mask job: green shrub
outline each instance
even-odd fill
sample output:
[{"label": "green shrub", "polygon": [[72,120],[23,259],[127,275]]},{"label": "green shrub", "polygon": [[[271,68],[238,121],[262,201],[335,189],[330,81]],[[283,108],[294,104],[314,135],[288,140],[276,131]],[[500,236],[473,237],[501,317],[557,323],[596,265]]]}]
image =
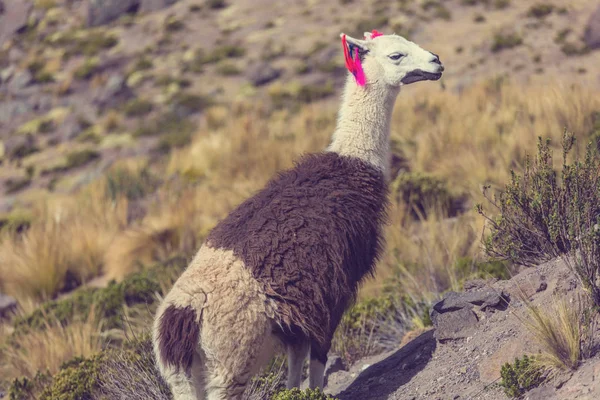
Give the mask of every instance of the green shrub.
[{"label": "green shrub", "polygon": [[152,304],[155,300],[155,293],[161,292],[161,285],[171,283],[175,275],[184,269],[186,261],[175,258],[154,266],[142,272],[131,275],[119,283],[113,281],[105,288],[100,289],[94,288],[76,289],[68,298],[46,302],[29,315],[16,318],[13,323],[15,330],[13,335],[20,335],[30,330],[44,330],[50,320],[65,325],[77,320],[86,320],[93,308],[96,317],[104,320],[103,329],[119,328],[123,326],[123,305],[132,306],[139,304]]},{"label": "green shrub", "polygon": [[43,389],[47,385],[51,382],[51,377],[48,373],[38,372],[35,377],[30,379],[26,377],[17,378],[12,381],[8,390],[9,400],[37,400],[38,395]]},{"label": "green shrub", "polygon": [[383,352],[397,347],[403,335],[416,324],[424,326],[432,325],[429,316],[429,304],[415,300],[408,296],[398,294],[399,286],[394,282],[388,281],[381,296],[362,300],[358,302],[345,312],[335,333],[332,345],[332,350],[343,358],[347,365],[351,365],[357,360],[363,357]]},{"label": "green shrub", "polygon": [[493,217],[484,211],[482,205],[478,205],[477,210],[490,222],[490,234],[485,240],[485,248],[488,255],[501,259],[506,259],[520,265],[534,265],[560,256],[576,274],[596,305],[600,305],[600,189],[600,158],[595,146],[590,140],[587,146],[583,161],[577,157],[569,164],[567,158],[575,143],[575,136],[565,131],[562,141],[563,166],[560,175],[553,168],[552,152],[550,148],[550,141],[539,138],[537,154],[534,161],[527,155],[524,172],[520,175],[511,171],[512,178],[501,193],[493,199],[488,196],[486,187],[484,194],[490,203],[499,211],[499,215]]},{"label": "green shrub", "polygon": [[216,72],[224,76],[232,76],[239,75],[242,71],[234,64],[232,64],[227,62],[223,62],[225,63],[220,63],[216,68]]},{"label": "green shrub", "polygon": [[146,115],[152,111],[154,107],[152,103],[146,100],[140,99],[134,99],[126,103],[124,107],[124,111],[127,116],[132,117],[140,117]]},{"label": "green shrub", "polygon": [[431,210],[440,209],[449,216],[453,216],[458,213],[461,196],[455,196],[451,194],[445,181],[439,178],[424,173],[414,172],[406,172],[398,175],[391,185],[391,192],[396,201],[401,202],[407,205],[413,218],[419,218],[426,217]]},{"label": "green shrub", "polygon": [[497,278],[503,280],[511,279],[511,270],[507,262],[499,260],[477,261],[469,257],[465,257],[457,260],[453,268],[461,278],[462,281],[480,278],[484,279],[491,278]]},{"label": "green shrub", "polygon": [[83,166],[99,158],[101,154],[94,150],[86,149],[85,150],[75,151],[68,154],[67,153],[66,162],[63,169],[67,170]]},{"label": "green shrub", "polygon": [[571,42],[564,42],[561,47],[561,50],[565,55],[570,56],[577,56],[584,55],[590,52],[589,46],[588,48],[586,44],[578,44]]},{"label": "green shrub", "polygon": [[491,52],[498,52],[503,50],[513,48],[518,46],[523,43],[521,36],[514,32],[512,33],[497,33],[494,35],[493,42],[491,48]]},{"label": "green shrub", "polygon": [[207,3],[208,7],[212,9],[221,9],[227,7],[227,4],[225,0],[208,0]]},{"label": "green shrub", "polygon": [[100,66],[100,62],[99,58],[95,57],[91,57],[86,59],[82,65],[75,69],[74,76],[79,79],[89,79],[99,70]]},{"label": "green shrub", "polygon": [[138,172],[134,172],[126,168],[117,167],[108,171],[105,176],[107,192],[111,199],[116,200],[118,196],[123,195],[130,200],[138,200],[143,198],[147,195],[154,192],[158,187],[159,182],[157,178],[153,176],[147,168],[143,168]]},{"label": "green shrub", "polygon": [[273,396],[272,400],[336,400],[336,398],[330,396],[323,393],[319,388],[313,389],[309,389],[301,390],[297,388],[292,389],[284,389],[280,391]]},{"label": "green shrub", "polygon": [[30,177],[21,177],[19,178],[11,178],[7,179],[4,183],[5,190],[7,194],[11,194],[19,191],[29,186],[32,181]]},{"label": "green shrub", "polygon": [[182,30],[185,26],[185,24],[179,19],[175,16],[171,15],[166,18],[164,22],[164,27],[165,31],[170,32],[174,32]]},{"label": "green shrub", "polygon": [[534,365],[534,358],[524,355],[522,359],[516,358],[514,364],[506,363],[501,368],[501,379],[500,386],[504,388],[505,394],[509,397],[520,397],[526,392],[540,385],[543,380],[541,370]]},{"label": "green shrub", "polygon": [[538,3],[530,7],[527,13],[528,18],[529,17],[538,18],[543,18],[550,14],[551,14],[555,7],[551,4]]}]

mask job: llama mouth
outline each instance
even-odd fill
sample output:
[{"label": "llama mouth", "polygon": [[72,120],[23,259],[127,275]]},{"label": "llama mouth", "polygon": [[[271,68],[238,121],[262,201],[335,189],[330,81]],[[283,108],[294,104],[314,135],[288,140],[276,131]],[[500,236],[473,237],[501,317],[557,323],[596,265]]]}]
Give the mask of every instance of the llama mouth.
[{"label": "llama mouth", "polygon": [[418,69],[408,73],[401,81],[404,84],[409,84],[414,83],[419,81],[428,80],[435,81],[441,78],[442,74],[441,72],[435,73],[428,72]]}]

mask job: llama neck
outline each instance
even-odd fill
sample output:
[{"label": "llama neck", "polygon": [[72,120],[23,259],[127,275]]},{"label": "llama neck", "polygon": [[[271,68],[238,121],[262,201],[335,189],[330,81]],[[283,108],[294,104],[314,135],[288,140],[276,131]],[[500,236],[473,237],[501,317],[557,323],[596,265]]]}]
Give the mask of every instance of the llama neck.
[{"label": "llama neck", "polygon": [[395,101],[400,89],[392,88],[377,81],[368,84],[362,87],[358,86],[351,75],[346,83],[338,118],[337,126],[332,137],[332,141],[327,150],[345,156],[355,157],[371,164],[383,172],[384,176],[388,179],[389,169],[389,149],[390,121]]}]

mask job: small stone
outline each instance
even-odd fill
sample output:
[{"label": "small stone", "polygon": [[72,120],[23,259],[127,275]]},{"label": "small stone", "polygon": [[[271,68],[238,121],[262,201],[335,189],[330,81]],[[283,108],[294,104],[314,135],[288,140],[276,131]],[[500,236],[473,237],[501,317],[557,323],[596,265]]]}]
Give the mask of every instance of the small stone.
[{"label": "small stone", "polygon": [[584,40],[588,48],[593,49],[600,48],[600,5],[591,16],[587,23],[585,30],[584,36]]},{"label": "small stone", "polygon": [[8,82],[11,79],[15,72],[16,68],[12,65],[8,67],[3,69],[0,73],[0,84]]},{"label": "small stone", "polygon": [[139,12],[151,12],[156,11],[170,6],[180,0],[142,0],[139,8]]},{"label": "small stone", "polygon": [[267,63],[259,64],[255,66],[248,72],[248,76],[250,80],[254,86],[260,86],[268,83],[278,78],[281,74],[281,70],[276,69]]},{"label": "small stone", "polygon": [[33,79],[32,74],[27,70],[17,72],[8,84],[8,88],[10,92],[15,93],[19,93],[17,92],[27,87],[31,83]]},{"label": "small stone", "polygon": [[20,31],[27,26],[30,14],[33,8],[33,4],[32,1],[26,0],[3,0],[3,11],[0,15],[0,45],[14,34]]},{"label": "small stone", "polygon": [[17,306],[17,301],[13,297],[1,294],[0,295],[0,319],[6,317],[11,313],[15,311]]}]

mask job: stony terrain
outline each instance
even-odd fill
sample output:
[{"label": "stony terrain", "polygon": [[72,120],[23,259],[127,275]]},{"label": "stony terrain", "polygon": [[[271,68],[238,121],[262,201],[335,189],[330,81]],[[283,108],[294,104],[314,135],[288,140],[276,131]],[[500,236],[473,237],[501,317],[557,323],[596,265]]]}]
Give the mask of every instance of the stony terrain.
[{"label": "stony terrain", "polygon": [[[395,399],[399,400],[422,399],[507,399],[499,384],[501,365],[525,354],[535,354],[541,349],[522,322],[528,318],[520,296],[529,299],[534,306],[549,307],[558,298],[566,297],[574,301],[582,294],[578,281],[562,261],[556,260],[537,267],[525,270],[508,281],[487,282],[482,280],[469,282],[466,293],[448,293],[442,301],[434,306],[434,329],[426,331],[397,350],[359,362],[348,371],[336,372],[329,377],[329,392],[334,393],[342,400],[359,399]],[[527,399],[594,399],[600,397],[600,357],[596,356],[586,362],[574,373],[561,374],[554,380],[527,393]],[[600,331],[595,331],[596,338],[600,337]]]}]

